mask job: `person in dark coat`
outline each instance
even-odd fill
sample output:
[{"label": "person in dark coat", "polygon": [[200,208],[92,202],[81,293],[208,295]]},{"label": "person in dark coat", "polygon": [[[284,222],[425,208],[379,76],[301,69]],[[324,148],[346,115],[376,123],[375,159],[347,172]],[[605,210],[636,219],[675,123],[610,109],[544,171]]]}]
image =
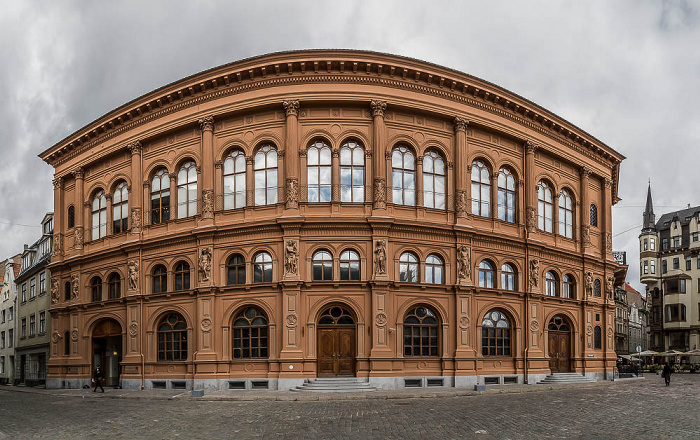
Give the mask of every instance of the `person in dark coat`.
[{"label": "person in dark coat", "polygon": [[102,378],[103,374],[101,369],[99,365],[95,368],[94,375],[94,379],[95,387],[93,391],[94,392],[96,392],[98,386],[99,386],[102,392],[103,393],[104,393],[104,389],[102,385]]},{"label": "person in dark coat", "polygon": [[672,371],[671,366],[667,363],[666,363],[663,369],[663,373],[662,374],[664,378],[665,382],[665,386],[669,387],[670,383],[670,378]]}]

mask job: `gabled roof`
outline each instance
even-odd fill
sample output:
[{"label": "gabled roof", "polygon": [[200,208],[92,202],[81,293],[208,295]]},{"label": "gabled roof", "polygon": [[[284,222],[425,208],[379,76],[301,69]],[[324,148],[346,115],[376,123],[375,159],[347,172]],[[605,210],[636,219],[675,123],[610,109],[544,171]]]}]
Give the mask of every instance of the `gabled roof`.
[{"label": "gabled roof", "polygon": [[[669,229],[673,221],[677,221],[682,225],[680,226],[688,225],[693,217],[697,217],[700,212],[700,205],[695,207],[691,207],[681,210],[668,213],[662,215],[656,224],[656,229],[659,230],[665,229]],[[668,222],[668,226],[664,224]]]}]

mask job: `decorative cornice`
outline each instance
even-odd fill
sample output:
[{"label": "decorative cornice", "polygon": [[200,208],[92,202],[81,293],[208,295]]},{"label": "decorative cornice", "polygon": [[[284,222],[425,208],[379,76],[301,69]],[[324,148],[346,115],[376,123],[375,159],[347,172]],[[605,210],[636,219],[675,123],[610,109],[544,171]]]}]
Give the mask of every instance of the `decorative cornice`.
[{"label": "decorative cornice", "polygon": [[211,115],[209,115],[198,119],[198,123],[202,132],[206,131],[210,131],[213,132],[214,128],[214,117]]},{"label": "decorative cornice", "polygon": [[467,127],[469,123],[469,121],[465,118],[458,116],[454,118],[453,123],[455,132],[459,131],[463,131],[466,132]]},{"label": "decorative cornice", "polygon": [[300,104],[298,100],[286,100],[284,101],[283,102],[283,106],[287,117],[292,116],[298,116],[298,115]]},{"label": "decorative cornice", "polygon": [[371,100],[370,105],[372,112],[373,117],[384,117],[387,105],[388,104],[384,101],[376,100]]}]

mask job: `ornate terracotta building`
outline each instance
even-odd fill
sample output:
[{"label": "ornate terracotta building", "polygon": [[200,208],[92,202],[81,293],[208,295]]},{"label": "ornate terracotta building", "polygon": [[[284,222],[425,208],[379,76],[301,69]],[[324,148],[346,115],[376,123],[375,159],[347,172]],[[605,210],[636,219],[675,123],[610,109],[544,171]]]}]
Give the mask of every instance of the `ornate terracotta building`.
[{"label": "ornate terracotta building", "polygon": [[358,376],[386,389],[413,386],[467,386],[478,383],[536,382],[552,371],[569,371],[600,377],[611,375],[615,365],[613,284],[622,284],[625,268],[612,260],[611,207],[616,202],[619,166],[624,157],[589,134],[526,99],[483,80],[436,65],[397,56],[360,51],[320,50],[270,54],[229,64],[174,82],[113,110],[40,154],[55,170],[55,219],[51,321],[52,341],[47,386],[75,387],[87,384],[96,363],[105,369],[108,384],[132,388],[254,388],[287,389],[317,376]]}]

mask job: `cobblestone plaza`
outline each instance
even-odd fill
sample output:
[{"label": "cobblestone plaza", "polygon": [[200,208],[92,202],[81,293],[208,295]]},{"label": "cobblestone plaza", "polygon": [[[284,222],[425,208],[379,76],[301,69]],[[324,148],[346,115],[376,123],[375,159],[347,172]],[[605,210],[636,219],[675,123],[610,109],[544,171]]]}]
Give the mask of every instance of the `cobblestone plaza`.
[{"label": "cobblestone plaza", "polygon": [[[408,398],[401,392],[355,396],[304,395],[289,393],[243,394],[251,398],[315,398],[332,400],[275,401],[265,400],[237,401],[199,401],[185,397],[179,398],[153,391],[127,393],[110,389],[104,394],[75,390],[61,393],[41,392],[18,392],[0,387],[0,419],[2,423],[0,438],[45,438],[68,439],[93,438],[177,438],[200,439],[223,438],[447,438],[512,439],[537,438],[619,438],[652,439],[699,438],[700,375],[673,375],[671,386],[666,388],[659,376],[647,376],[643,381],[602,383],[551,390],[540,386],[519,386],[490,391],[482,395]],[[238,398],[242,393],[227,392],[215,398]]]}]

